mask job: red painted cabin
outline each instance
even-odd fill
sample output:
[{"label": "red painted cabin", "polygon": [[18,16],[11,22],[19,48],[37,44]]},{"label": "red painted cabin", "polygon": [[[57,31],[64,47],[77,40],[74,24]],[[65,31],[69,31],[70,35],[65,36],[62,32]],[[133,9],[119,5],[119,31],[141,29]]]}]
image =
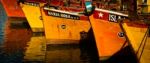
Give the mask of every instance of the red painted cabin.
[{"label": "red painted cabin", "polygon": [[26,0],[26,2],[37,2],[46,3],[46,0]]}]

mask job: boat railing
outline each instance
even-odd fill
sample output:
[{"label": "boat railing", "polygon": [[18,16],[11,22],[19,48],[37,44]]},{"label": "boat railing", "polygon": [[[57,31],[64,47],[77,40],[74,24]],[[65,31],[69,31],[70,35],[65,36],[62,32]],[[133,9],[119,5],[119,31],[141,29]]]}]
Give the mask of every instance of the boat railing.
[{"label": "boat railing", "polygon": [[108,10],[103,9],[95,8],[95,10],[108,13],[118,15],[128,17],[128,14],[126,14],[114,11]]},{"label": "boat railing", "polygon": [[80,12],[69,12],[61,10],[53,9],[49,9],[51,8],[44,7],[44,10],[52,11],[57,12],[68,14],[72,15],[81,16]]}]

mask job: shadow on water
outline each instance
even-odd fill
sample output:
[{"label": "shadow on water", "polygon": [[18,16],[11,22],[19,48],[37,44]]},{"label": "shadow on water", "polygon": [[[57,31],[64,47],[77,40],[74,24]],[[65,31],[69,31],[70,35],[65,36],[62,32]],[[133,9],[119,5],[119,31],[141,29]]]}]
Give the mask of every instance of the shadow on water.
[{"label": "shadow on water", "polygon": [[89,30],[87,38],[84,39],[84,32],[83,35],[83,39],[81,41],[81,48],[80,46],[81,50],[81,54],[83,51],[85,55],[85,53],[89,54],[86,56],[90,56],[91,60],[90,58],[90,63],[139,63],[139,60],[138,60],[136,55],[131,46],[129,46],[129,45],[123,48],[108,59],[106,60],[99,60],[98,57],[99,59],[97,51],[98,52],[96,49],[98,48],[96,48],[96,44],[93,33],[92,29],[90,29],[90,32]]},{"label": "shadow on water", "polygon": [[99,61],[102,63],[139,63],[135,54],[131,48],[130,46],[127,46],[115,54],[107,60]]},{"label": "shadow on water", "polygon": [[[91,63],[99,63],[99,59],[97,51],[96,44],[93,33],[92,29],[90,29],[88,33],[84,32],[84,31],[79,34],[81,34],[81,38],[80,43],[81,54],[84,60],[85,56],[89,56],[86,58],[90,58],[89,61]],[[87,34],[87,35],[86,36],[86,34]]]}]

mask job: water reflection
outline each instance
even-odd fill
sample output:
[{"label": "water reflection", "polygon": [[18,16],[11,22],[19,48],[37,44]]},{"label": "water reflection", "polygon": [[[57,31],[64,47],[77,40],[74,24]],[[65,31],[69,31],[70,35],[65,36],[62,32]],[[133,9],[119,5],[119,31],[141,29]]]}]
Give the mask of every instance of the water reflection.
[{"label": "water reflection", "polygon": [[83,52],[82,54],[81,51],[79,47],[79,45],[75,44],[70,44],[68,45],[49,45],[47,46],[46,57],[46,63],[88,63],[89,61],[86,57],[88,55],[84,55],[85,57],[83,57]]},{"label": "water reflection", "polygon": [[25,44],[29,41],[30,41],[31,34],[31,30],[28,29],[30,28],[20,28],[22,29],[18,28],[11,28],[11,27],[10,25],[11,21],[7,21],[6,25],[4,26],[6,26],[5,30],[5,34],[4,43],[2,50],[1,49],[2,52],[0,56],[1,56],[0,59],[0,63],[21,63],[24,55],[24,51],[27,50],[24,48],[28,46]]},{"label": "water reflection", "polygon": [[[92,60],[94,61],[91,56],[88,52],[89,52],[88,50],[85,45],[84,47],[83,44],[60,44],[58,45],[54,44],[56,45],[52,44],[45,44],[44,41],[45,41],[44,38],[40,40],[43,40],[41,41],[38,39],[42,37],[35,37],[33,38],[35,39],[30,41],[30,45],[28,46],[25,54],[24,61],[26,63],[32,62],[45,63],[94,63],[90,61]],[[90,52],[94,52],[95,51],[90,51]],[[38,40],[40,41],[35,41]],[[46,50],[45,48],[46,46]]]},{"label": "water reflection", "polygon": [[[3,47],[0,51],[0,63],[99,63],[98,56],[96,49],[96,48],[95,44],[94,39],[90,38],[93,37],[91,33],[93,32],[91,30],[89,31],[87,37],[86,34],[81,35],[83,39],[81,41],[80,39],[80,44],[64,44],[58,45],[50,44],[46,44],[46,40],[45,37],[44,32],[33,33],[28,25],[24,23],[26,25],[24,25],[25,27],[18,28],[18,26],[10,26],[10,21],[7,21],[6,25],[5,36],[5,41]],[[137,63],[137,60],[136,60],[134,55],[133,52],[127,52],[130,51],[130,47],[126,47],[114,55],[109,59],[105,61],[101,61],[101,63],[114,63],[112,62],[121,63],[119,62],[126,63]],[[131,60],[127,59],[130,58],[131,58]],[[122,61],[119,61],[120,60]]]},{"label": "water reflection", "polygon": [[[91,61],[91,54],[90,56],[87,50],[89,49],[85,48],[88,46],[84,46],[83,44],[73,44],[51,45],[46,44],[46,40],[44,36],[44,33],[33,33],[29,27],[27,26],[30,26],[24,23],[26,25],[24,25],[25,27],[13,25],[12,26],[11,21],[7,21],[7,23],[5,31],[5,41],[3,46],[4,46],[1,51],[3,52],[0,55],[0,63],[94,63],[92,62]],[[91,52],[93,52],[92,50]],[[18,28],[19,27],[21,28]]]},{"label": "water reflection", "polygon": [[[44,63],[45,62],[45,53],[46,53],[46,41],[44,36],[37,36],[37,35],[36,36],[32,36],[30,41],[27,43],[28,44],[27,50],[25,51],[25,55],[23,61],[24,61],[24,63],[29,63],[29,62],[38,62],[38,63]],[[41,35],[41,33],[38,34],[38,35]],[[35,34],[34,32],[33,35]],[[37,34],[37,33],[36,33]]]},{"label": "water reflection", "polygon": [[[84,32],[85,33],[81,33],[81,37],[82,39],[79,44],[62,44],[60,45],[46,44],[46,40],[45,37],[44,32],[33,33],[30,28],[27,22],[23,22],[24,26],[21,26],[11,25],[11,21],[7,21],[6,26],[5,33],[6,31],[5,36],[4,44],[0,51],[0,63],[99,63],[98,56],[96,49],[94,38],[90,38],[93,37],[91,28],[90,31],[87,33],[88,35]],[[100,62],[103,63],[114,63],[112,62],[121,63],[119,62],[126,63],[137,63],[137,60],[136,60],[134,55],[133,52],[127,52],[130,51],[130,47],[126,47],[118,52],[119,53],[114,54],[111,58],[105,61],[105,60]],[[130,58],[131,58],[131,60],[127,59]],[[122,61],[119,61],[120,60]]]},{"label": "water reflection", "polygon": [[4,10],[3,12],[4,9],[0,3],[0,48],[3,44],[4,38],[4,28],[5,24],[4,26],[6,18],[6,14]]}]

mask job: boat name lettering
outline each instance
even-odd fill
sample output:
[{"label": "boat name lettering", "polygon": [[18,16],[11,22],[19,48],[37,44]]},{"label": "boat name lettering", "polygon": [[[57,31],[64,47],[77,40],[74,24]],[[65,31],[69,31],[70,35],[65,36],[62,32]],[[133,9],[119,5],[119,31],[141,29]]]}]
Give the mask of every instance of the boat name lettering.
[{"label": "boat name lettering", "polygon": [[39,4],[34,2],[28,2],[24,4],[27,4],[25,5],[36,6],[36,7],[39,6]]},{"label": "boat name lettering", "polygon": [[59,17],[63,18],[72,19],[79,20],[81,18],[79,16],[68,14],[57,12],[52,11],[48,11],[48,15],[51,16]]},{"label": "boat name lettering", "polygon": [[58,16],[59,18],[60,14],[56,12],[49,12],[48,10],[48,15],[54,16]]}]

